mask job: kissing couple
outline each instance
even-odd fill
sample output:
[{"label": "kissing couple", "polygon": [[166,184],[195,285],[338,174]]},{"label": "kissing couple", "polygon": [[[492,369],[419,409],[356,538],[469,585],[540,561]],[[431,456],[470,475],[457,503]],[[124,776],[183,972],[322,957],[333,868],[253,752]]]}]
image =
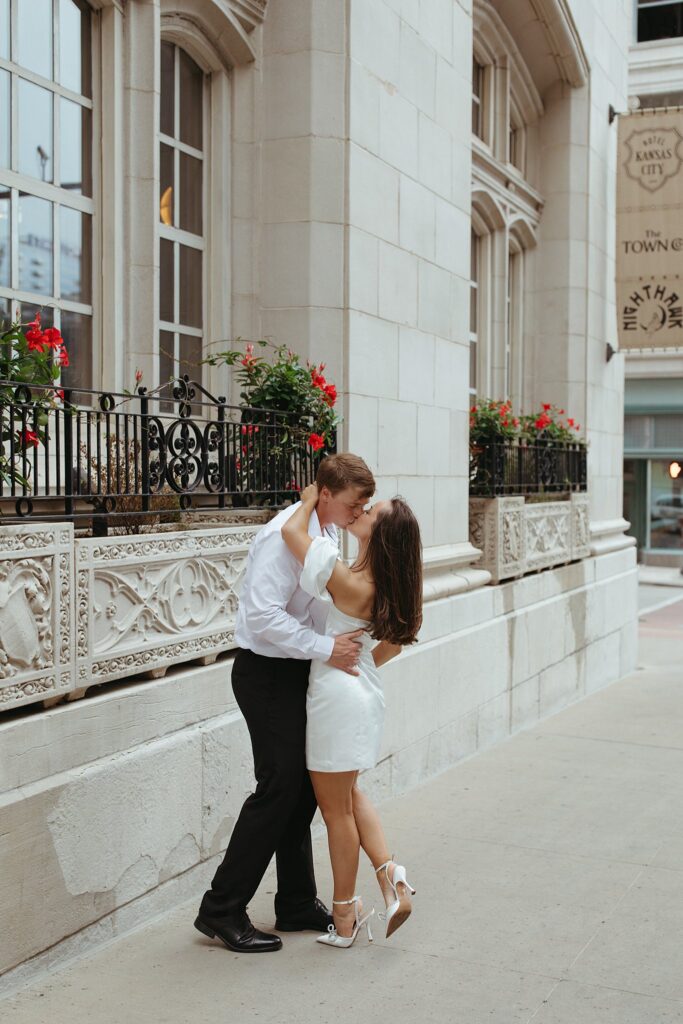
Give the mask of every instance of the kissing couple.
[{"label": "kissing couple", "polygon": [[[235,697],[250,732],[257,786],[242,806],[224,858],[202,900],[194,927],[236,952],[269,952],[283,947],[279,936],[255,929],[246,911],[274,855],[276,859],[275,929],[282,932],[306,930],[320,931],[317,942],[336,947],[350,947],[363,925],[371,941],[370,916],[355,893],[360,846],[373,864],[386,906],[383,917],[388,937],[410,916],[412,890],[403,866],[392,861],[377,811],[358,785],[358,773],[377,764],[385,706],[378,669],[416,639],[422,620],[422,549],[418,521],[401,497],[368,504],[375,491],[375,478],[361,457],[343,452],[322,459],[314,483],[303,490],[300,501],[282,510],[259,531],[252,544],[240,590],[232,680]],[[326,824],[334,885],[332,914],[317,897],[310,829],[317,804]],[[357,540],[358,554],[350,568],[339,557],[337,526],[345,529]]]}]

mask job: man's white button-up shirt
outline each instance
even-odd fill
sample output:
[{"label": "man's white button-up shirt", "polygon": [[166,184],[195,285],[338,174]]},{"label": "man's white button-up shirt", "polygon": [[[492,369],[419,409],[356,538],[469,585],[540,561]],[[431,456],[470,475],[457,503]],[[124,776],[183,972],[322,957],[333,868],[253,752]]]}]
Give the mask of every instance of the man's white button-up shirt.
[{"label": "man's white button-up shirt", "polygon": [[[245,572],[239,583],[239,602],[235,636],[238,646],[268,657],[329,660],[334,646],[334,637],[324,636],[324,630],[328,609],[324,602],[311,597],[298,586],[303,567],[286,546],[281,533],[282,526],[301,504],[297,503],[284,509],[259,531],[250,548]],[[331,525],[322,530],[315,510],[310,517],[309,532],[310,537],[325,536],[337,543],[337,529]]]}]

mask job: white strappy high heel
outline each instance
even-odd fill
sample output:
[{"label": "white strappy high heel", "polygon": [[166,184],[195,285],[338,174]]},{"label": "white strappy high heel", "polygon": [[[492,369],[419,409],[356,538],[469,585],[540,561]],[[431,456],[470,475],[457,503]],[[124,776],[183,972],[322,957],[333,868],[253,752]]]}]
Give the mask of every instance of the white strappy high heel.
[{"label": "white strappy high heel", "polygon": [[[376,874],[384,870],[386,878],[393,891],[395,901],[387,907],[385,912],[378,914],[380,920],[386,921],[386,934],[387,938],[399,927],[405,922],[412,912],[411,896],[416,892],[407,880],[405,867],[389,860],[376,869]],[[389,876],[388,868],[390,864],[394,864],[393,878]]]},{"label": "white strappy high heel", "polygon": [[353,931],[350,936],[342,936],[337,933],[334,923],[328,926],[328,932],[317,937],[316,941],[322,944],[343,948],[347,948],[352,945],[361,927],[365,925],[369,943],[373,940],[369,924],[369,920],[375,913],[374,908],[367,914],[364,917],[360,918],[358,906],[359,906],[360,896],[355,896],[349,900],[333,900],[333,904],[340,905],[347,905],[354,904],[355,916],[355,922]]}]

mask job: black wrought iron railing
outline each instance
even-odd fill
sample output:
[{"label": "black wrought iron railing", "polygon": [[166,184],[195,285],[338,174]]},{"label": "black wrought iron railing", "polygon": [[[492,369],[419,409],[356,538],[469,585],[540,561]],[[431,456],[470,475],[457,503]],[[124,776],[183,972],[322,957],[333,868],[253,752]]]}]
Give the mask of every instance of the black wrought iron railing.
[{"label": "black wrought iron railing", "polygon": [[63,389],[56,403],[46,403],[46,390],[0,380],[0,522],[7,524],[32,518],[46,520],[92,520],[94,533],[104,534],[111,525],[132,528],[151,519],[172,522],[188,511],[280,505],[297,498],[299,491],[313,480],[323,451],[315,452],[308,444],[312,424],[294,413],[231,406],[186,377],[149,392],[141,387],[135,394]]},{"label": "black wrought iron railing", "polygon": [[587,451],[585,445],[538,441],[532,444],[515,439],[475,443],[470,444],[470,471],[469,492],[471,496],[491,497],[505,495],[557,494],[563,492],[578,492],[587,490]]}]

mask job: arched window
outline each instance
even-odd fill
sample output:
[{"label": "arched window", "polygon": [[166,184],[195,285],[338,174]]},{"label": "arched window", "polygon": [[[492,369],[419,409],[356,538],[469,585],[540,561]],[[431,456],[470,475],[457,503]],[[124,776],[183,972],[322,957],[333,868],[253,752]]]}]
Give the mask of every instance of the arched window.
[{"label": "arched window", "polygon": [[206,175],[208,90],[204,72],[184,49],[174,43],[161,41],[161,96],[159,134],[160,156],[160,206],[159,371],[160,383],[185,374],[200,382],[205,326],[205,295]]},{"label": "arched window", "polygon": [[94,218],[92,148],[93,127],[92,58],[93,14],[85,0],[0,0],[0,320],[29,319],[41,308],[43,326],[54,325],[62,330],[70,356],[70,367],[62,369],[61,383],[74,387],[91,387],[93,380],[93,222]]},{"label": "arched window", "polygon": [[519,403],[524,399],[523,355],[524,331],[525,250],[535,245],[535,232],[543,202],[528,174],[535,165],[529,158],[534,136],[533,125],[543,112],[541,100],[516,43],[495,8],[486,0],[476,0],[474,7],[473,62],[472,215],[478,267],[476,356],[470,376],[476,380],[476,391],[483,397],[510,398]]}]

